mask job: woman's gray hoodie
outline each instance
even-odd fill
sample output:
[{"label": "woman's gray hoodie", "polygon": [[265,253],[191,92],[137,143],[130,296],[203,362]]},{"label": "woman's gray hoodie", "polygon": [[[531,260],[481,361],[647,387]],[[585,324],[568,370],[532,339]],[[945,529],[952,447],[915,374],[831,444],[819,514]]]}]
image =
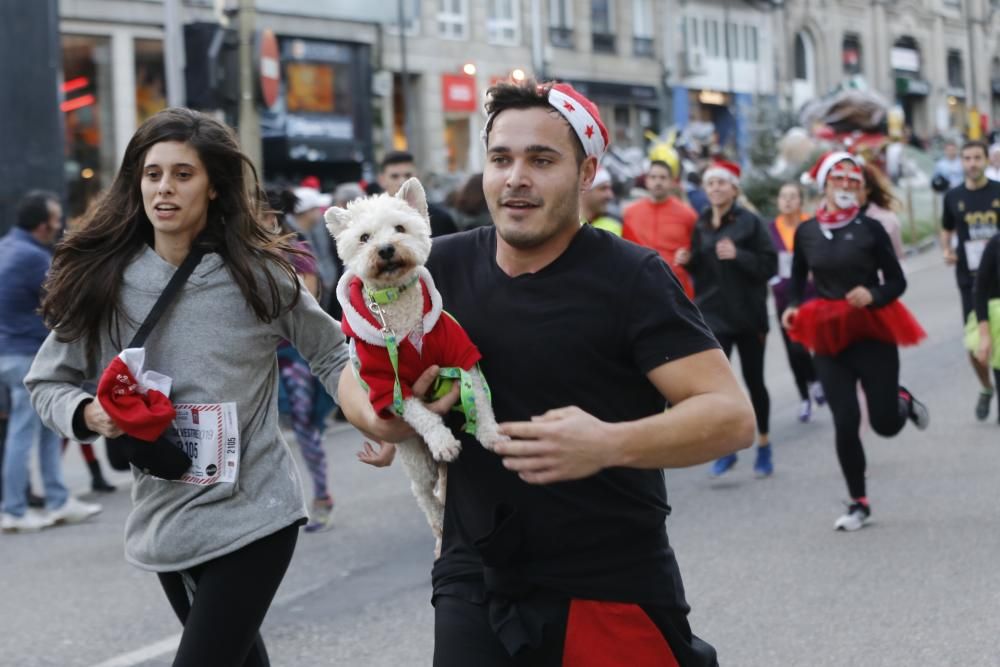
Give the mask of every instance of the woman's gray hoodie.
[{"label": "woman's gray hoodie", "polygon": [[[281,285],[283,303],[288,304],[295,289],[301,290],[298,305],[267,324],[258,320],[218,255],[207,253],[145,343],[147,367],[174,379],[170,399],[175,403],[236,403],[240,431],[241,455],[237,481],[204,487],[159,479],[133,469],[132,510],[126,522],[125,551],[128,562],[150,571],[174,571],[188,568],[237,550],[308,516],[296,466],[278,425],[276,347],[283,338],[289,340],[310,363],[311,369],[333,396],[348,353],[339,324],[322,310],[311,295],[279,271],[271,270]],[[50,333],[37,355],[25,381],[34,407],[45,423],[65,437],[75,438],[72,417],[82,401],[93,397],[80,386],[99,377],[105,366],[120,352],[102,330],[98,359],[87,359],[85,342],[61,343]],[[119,298],[125,315],[119,340],[126,345],[176,269],[147,246],[126,268]]]}]

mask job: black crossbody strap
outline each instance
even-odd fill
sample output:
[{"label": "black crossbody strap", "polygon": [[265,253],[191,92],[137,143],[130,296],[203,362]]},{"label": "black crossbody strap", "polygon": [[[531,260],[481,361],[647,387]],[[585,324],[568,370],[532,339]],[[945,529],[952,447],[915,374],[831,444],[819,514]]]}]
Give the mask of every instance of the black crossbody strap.
[{"label": "black crossbody strap", "polygon": [[193,245],[187,256],[175,272],[127,347],[132,348],[141,347],[150,333],[198,264],[206,252],[205,248],[197,245]]}]

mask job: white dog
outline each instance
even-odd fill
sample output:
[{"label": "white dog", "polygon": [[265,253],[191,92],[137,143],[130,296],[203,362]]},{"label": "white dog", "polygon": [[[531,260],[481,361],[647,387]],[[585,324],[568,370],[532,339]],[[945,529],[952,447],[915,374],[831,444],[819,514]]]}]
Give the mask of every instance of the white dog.
[{"label": "white dog", "polygon": [[[456,459],[461,445],[437,414],[427,408],[419,397],[410,395],[410,386],[429,365],[440,365],[444,376],[462,381],[462,406],[479,442],[489,449],[506,437],[500,433],[490,402],[487,386],[476,364],[481,356],[464,331],[441,307],[441,298],[425,265],[431,249],[430,225],[424,189],[416,178],[409,178],[394,197],[384,194],[353,201],[345,209],[331,207],[324,216],[346,269],[337,286],[337,297],[343,309],[342,328],[349,339],[352,362],[379,416],[399,415],[421,436],[399,443],[398,452],[411,481],[411,489],[439,541],[442,532],[445,462]],[[433,493],[440,480],[438,497]]]}]

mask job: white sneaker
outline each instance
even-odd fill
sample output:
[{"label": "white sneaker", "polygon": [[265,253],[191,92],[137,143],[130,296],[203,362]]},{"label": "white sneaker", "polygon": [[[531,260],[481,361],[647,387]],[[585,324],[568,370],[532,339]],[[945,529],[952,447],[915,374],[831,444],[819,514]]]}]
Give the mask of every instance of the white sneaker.
[{"label": "white sneaker", "polygon": [[103,507],[98,504],[87,503],[70,496],[64,505],[56,509],[49,512],[48,515],[54,524],[63,523],[68,524],[79,523],[101,512]]},{"label": "white sneaker", "polygon": [[4,532],[37,532],[53,525],[52,519],[46,515],[40,515],[33,512],[26,512],[23,516],[19,517],[4,512],[0,521],[0,526]]},{"label": "white sneaker", "polygon": [[871,513],[870,508],[859,502],[857,502],[849,505],[846,513],[835,522],[835,530],[850,531],[856,531],[863,527],[868,521]]}]

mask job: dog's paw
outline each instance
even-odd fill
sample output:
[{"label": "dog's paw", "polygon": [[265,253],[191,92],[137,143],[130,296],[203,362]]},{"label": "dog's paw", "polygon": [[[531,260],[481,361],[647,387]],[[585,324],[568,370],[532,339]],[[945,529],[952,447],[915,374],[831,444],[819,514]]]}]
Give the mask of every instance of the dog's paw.
[{"label": "dog's paw", "polygon": [[499,430],[489,429],[481,431],[476,434],[478,441],[482,444],[484,448],[490,451],[495,450],[495,446],[499,443],[509,441],[510,437],[499,432]]},{"label": "dog's paw", "polygon": [[427,441],[428,446],[434,459],[439,462],[450,462],[456,459],[461,450],[461,445],[448,430],[442,429],[435,437]]}]

